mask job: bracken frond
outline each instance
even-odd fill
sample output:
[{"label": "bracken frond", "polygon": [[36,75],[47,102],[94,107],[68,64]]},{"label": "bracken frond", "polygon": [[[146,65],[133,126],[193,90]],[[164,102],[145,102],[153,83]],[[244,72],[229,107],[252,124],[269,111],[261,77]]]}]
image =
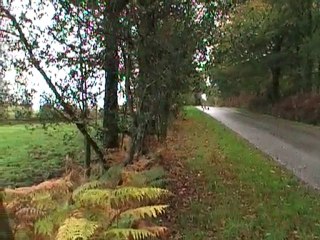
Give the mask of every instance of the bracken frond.
[{"label": "bracken frond", "polygon": [[126,186],[144,187],[148,186],[149,187],[163,187],[166,185],[165,174],[165,170],[161,167],[155,167],[148,170],[140,172],[125,171],[122,173],[124,181],[123,181]]},{"label": "bracken frond", "polygon": [[65,220],[69,213],[72,209],[72,207],[67,204],[61,206],[61,205],[57,207],[57,209],[49,214],[43,218],[42,218],[35,222],[34,227],[35,233],[37,234],[50,236],[53,233],[54,227],[58,226]]},{"label": "bracken frond", "polygon": [[46,236],[50,236],[52,234],[54,227],[54,223],[51,218],[46,217],[37,221],[34,225],[35,233],[38,234]]},{"label": "bracken frond", "polygon": [[143,229],[139,229],[123,228],[117,228],[109,230],[105,233],[105,235],[107,238],[105,239],[115,239],[113,240],[119,239],[123,240],[124,239],[128,239],[130,238],[134,240],[141,240],[152,237],[156,237],[157,235],[147,230]]},{"label": "bracken frond", "polygon": [[32,197],[31,202],[31,204],[41,210],[47,210],[55,208],[57,204],[55,201],[53,201],[51,194],[48,192],[37,192],[29,196],[31,196]]},{"label": "bracken frond", "polygon": [[21,220],[20,221],[24,220],[25,221],[33,221],[37,219],[38,219],[46,214],[47,213],[43,211],[33,207],[24,207],[22,208],[16,212],[17,219]]},{"label": "bracken frond", "polygon": [[164,213],[166,208],[169,206],[167,205],[156,205],[152,206],[146,206],[128,210],[120,214],[120,218],[125,217],[125,218],[130,217],[134,219],[142,219],[147,217],[151,217],[155,218],[159,215]]},{"label": "bracken frond", "polygon": [[122,187],[113,191],[111,202],[113,204],[117,206],[121,204],[124,204],[130,201],[137,201],[141,202],[149,200],[156,200],[163,196],[168,195],[171,193],[167,190],[159,188],[152,188],[148,187],[144,188],[130,187]]},{"label": "bracken frond", "polygon": [[166,227],[158,226],[154,226],[150,227],[142,228],[148,231],[153,233],[156,237],[164,236],[165,234],[168,230]]},{"label": "bracken frond", "polygon": [[76,195],[74,200],[76,200],[74,201],[82,206],[97,206],[106,207],[110,206],[110,198],[112,195],[112,190],[104,189],[88,189],[90,190],[86,190],[81,193]]},{"label": "bracken frond", "polygon": [[82,185],[76,189],[74,190],[72,196],[74,200],[79,194],[80,194],[84,191],[91,189],[95,189],[99,188],[104,185],[104,183],[98,180],[93,181],[89,182],[88,182]]},{"label": "bracken frond", "polygon": [[96,223],[83,218],[78,219],[76,218],[68,218],[59,229],[56,238],[56,240],[73,240],[78,239],[85,240],[89,240],[93,234],[94,234],[96,229],[98,228],[98,224]]}]

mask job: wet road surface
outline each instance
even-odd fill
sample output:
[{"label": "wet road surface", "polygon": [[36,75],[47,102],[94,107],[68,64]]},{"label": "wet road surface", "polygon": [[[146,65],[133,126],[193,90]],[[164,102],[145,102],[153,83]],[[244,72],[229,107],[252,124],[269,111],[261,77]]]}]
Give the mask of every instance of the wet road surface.
[{"label": "wet road surface", "polygon": [[276,118],[269,116],[252,113],[232,108],[226,108],[210,107],[209,110],[205,110],[205,112],[247,140],[263,152],[267,154],[290,170],[303,181],[320,190],[320,128],[313,126],[303,124]]}]

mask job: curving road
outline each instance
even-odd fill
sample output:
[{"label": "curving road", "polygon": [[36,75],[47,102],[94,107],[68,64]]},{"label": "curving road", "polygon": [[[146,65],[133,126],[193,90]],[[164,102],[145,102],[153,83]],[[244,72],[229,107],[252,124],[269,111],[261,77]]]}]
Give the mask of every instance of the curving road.
[{"label": "curving road", "polygon": [[320,189],[320,128],[317,127],[280,119],[274,117],[247,112],[232,108],[224,108],[210,107],[208,110],[203,111],[208,114],[247,140],[259,149],[267,154],[293,172],[297,176],[305,182],[318,189]]}]

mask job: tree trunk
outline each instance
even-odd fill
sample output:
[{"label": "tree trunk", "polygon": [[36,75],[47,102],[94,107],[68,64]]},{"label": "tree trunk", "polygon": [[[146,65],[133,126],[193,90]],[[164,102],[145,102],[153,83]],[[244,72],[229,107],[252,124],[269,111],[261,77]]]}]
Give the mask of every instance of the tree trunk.
[{"label": "tree trunk", "polygon": [[280,94],[280,90],[279,86],[280,86],[279,82],[281,74],[281,70],[280,67],[274,67],[276,68],[271,68],[272,79],[271,94],[271,99],[272,103],[274,103],[279,100]]},{"label": "tree trunk", "polygon": [[307,54],[304,69],[304,75],[303,73],[304,80],[303,89],[305,93],[310,93],[312,91],[313,85],[312,76],[313,62],[309,55],[310,54]]},{"label": "tree trunk", "polygon": [[[154,97],[158,90],[154,85],[154,82],[151,75],[153,68],[154,70],[155,65],[152,59],[155,59],[154,54],[155,54],[154,43],[153,43],[155,36],[155,20],[154,11],[150,11],[142,13],[141,18],[141,22],[139,28],[139,34],[141,38],[138,48],[139,77],[139,83],[136,92],[139,99],[139,103],[135,114],[134,123],[134,129],[132,139],[132,150],[130,150],[131,160],[132,162],[134,154],[140,152],[142,148],[146,149],[144,142],[145,136],[150,129],[152,117],[156,106],[155,105]],[[126,161],[127,164],[130,164],[131,162]]]},{"label": "tree trunk", "polygon": [[91,147],[87,139],[85,137],[84,141],[85,153],[85,159],[86,175],[88,177],[90,177],[91,171]]},{"label": "tree trunk", "polygon": [[201,92],[195,92],[194,95],[195,105],[197,106],[201,106],[202,105],[201,98]]},{"label": "tree trunk", "polygon": [[117,121],[118,123],[118,94],[117,96],[118,88],[118,72],[119,60],[118,56],[117,35],[117,21],[118,19],[116,15],[109,13],[106,9],[105,14],[105,26],[106,30],[105,47],[105,61],[104,65],[105,77],[105,85],[104,108],[103,122],[104,136],[104,147],[109,148],[118,148],[119,144],[118,135],[119,131]]},{"label": "tree trunk", "polygon": [[[304,85],[303,90],[308,93],[312,91],[313,85],[312,76],[313,66],[313,62],[310,56],[310,53],[308,49],[305,57],[304,74],[303,73],[304,79]],[[306,22],[307,22],[305,31],[305,38],[310,38],[312,35],[313,22],[312,19],[312,1],[310,0],[305,0],[306,7],[305,11],[306,17]]]},{"label": "tree trunk", "polygon": [[136,134],[134,133],[134,129],[136,129],[138,124],[137,125],[136,115],[134,111],[133,101],[133,97],[131,89],[131,81],[132,63],[130,55],[131,50],[129,42],[127,47],[126,49],[124,45],[122,48],[123,55],[124,59],[124,64],[126,72],[125,87],[126,102],[127,112],[128,110],[130,116],[133,121],[133,125],[134,125],[130,131],[130,139],[131,137],[130,145],[128,151],[127,157],[124,162],[125,166],[132,163],[134,159],[134,155],[136,150]]},{"label": "tree trunk", "polygon": [[9,240],[13,240],[13,234],[9,223],[9,219],[8,215],[5,210],[3,203],[3,197],[4,193],[3,189],[0,189],[0,239]]},{"label": "tree trunk", "polygon": [[109,167],[110,166],[106,166],[106,163],[103,152],[101,150],[98,145],[91,136],[88,132],[86,128],[85,124],[81,123],[76,123],[76,125],[78,129],[86,139],[88,144],[90,145],[97,155],[100,160],[103,164],[105,169],[108,169]]},{"label": "tree trunk", "polygon": [[105,37],[105,61],[104,65],[105,77],[105,85],[104,108],[103,120],[104,138],[103,143],[106,148],[119,148],[119,140],[118,133],[119,135],[118,120],[118,69],[119,65],[118,48],[119,19],[120,14],[129,2],[129,0],[115,0],[107,3],[105,7],[104,14],[104,28],[106,36]]},{"label": "tree trunk", "polygon": [[[281,60],[276,60],[278,61],[273,62],[270,67],[271,73],[271,97],[271,102],[274,103],[278,101],[280,96],[280,82],[281,70],[280,63],[281,65]],[[281,36],[277,36],[274,40],[274,47],[273,52],[277,54],[281,53],[281,51],[283,39]]]},{"label": "tree trunk", "polygon": [[318,94],[320,93],[320,60],[317,61],[319,61],[318,64],[318,74],[316,84],[317,95]]}]

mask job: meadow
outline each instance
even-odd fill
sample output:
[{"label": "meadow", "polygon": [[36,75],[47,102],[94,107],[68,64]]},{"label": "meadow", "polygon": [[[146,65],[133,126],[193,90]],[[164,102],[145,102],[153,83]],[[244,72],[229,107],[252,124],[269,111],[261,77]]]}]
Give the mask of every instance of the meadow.
[{"label": "meadow", "polygon": [[20,124],[10,125],[0,125],[0,187],[9,186],[13,187],[22,186],[26,186],[35,183],[60,175],[64,169],[64,159],[67,154],[73,155],[77,154],[81,154],[82,144],[81,137],[73,126],[68,124],[50,125],[47,128],[40,124]]}]

